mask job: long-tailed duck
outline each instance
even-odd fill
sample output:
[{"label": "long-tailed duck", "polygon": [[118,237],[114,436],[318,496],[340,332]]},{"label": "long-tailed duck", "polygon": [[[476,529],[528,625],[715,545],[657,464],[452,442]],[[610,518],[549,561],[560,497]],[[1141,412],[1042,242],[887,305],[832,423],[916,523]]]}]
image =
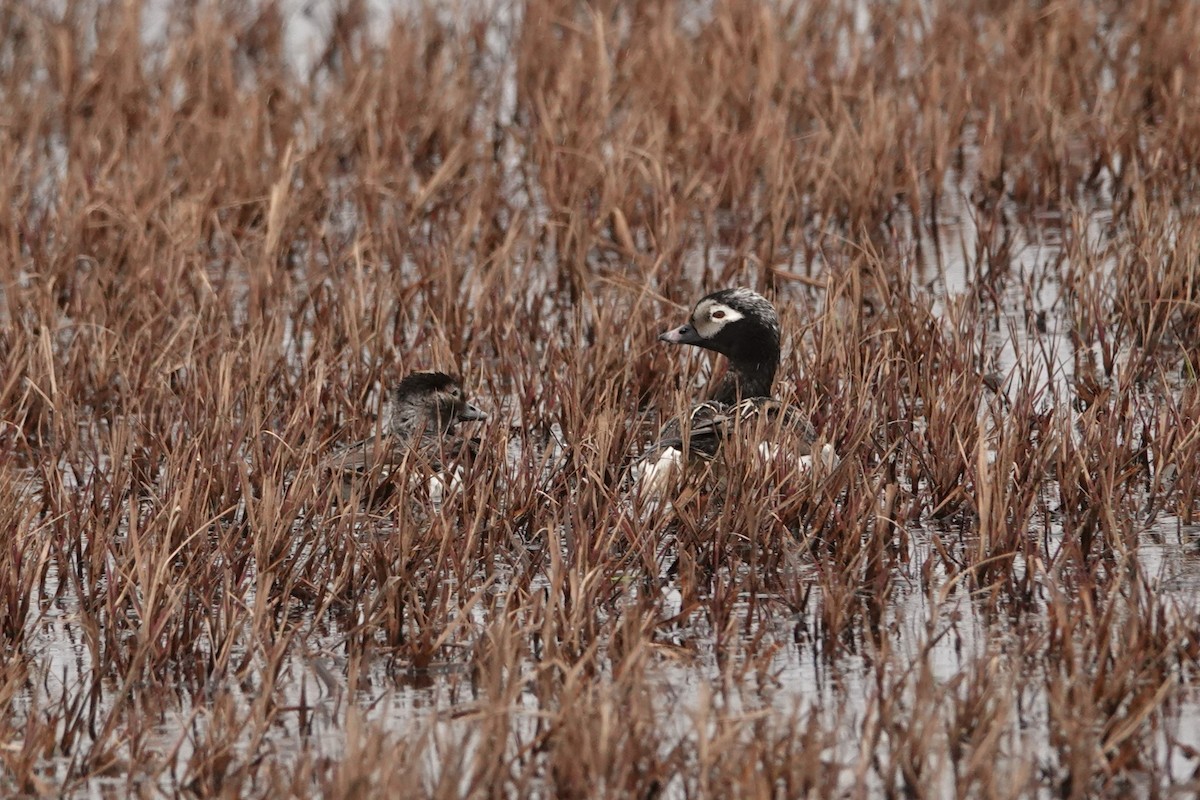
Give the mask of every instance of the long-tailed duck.
[{"label": "long-tailed duck", "polygon": [[342,473],[344,483],[354,481],[354,474],[378,471],[381,477],[405,462],[421,463],[428,472],[427,488],[430,499],[437,507],[448,493],[460,489],[462,467],[457,461],[470,450],[470,444],[454,432],[459,423],[486,419],[486,415],[465,398],[460,379],[440,372],[416,372],[408,375],[390,390],[384,411],[381,432],[347,446],[321,463],[319,469]]},{"label": "long-tailed duck", "polygon": [[[662,428],[657,444],[644,456],[638,482],[643,493],[660,495],[687,462],[712,460],[724,443],[738,431],[766,459],[773,459],[782,447],[788,447],[786,455],[798,472],[812,470],[816,434],[803,411],[772,398],[772,390],[781,355],[779,318],[773,305],[763,296],[745,287],[712,292],[697,302],[687,323],[660,334],[659,339],[667,343],[693,345],[719,353],[728,359],[728,369],[704,402],[692,407],[685,420],[675,419]],[[821,465],[830,468],[838,461],[831,445],[824,444],[816,454]]]}]

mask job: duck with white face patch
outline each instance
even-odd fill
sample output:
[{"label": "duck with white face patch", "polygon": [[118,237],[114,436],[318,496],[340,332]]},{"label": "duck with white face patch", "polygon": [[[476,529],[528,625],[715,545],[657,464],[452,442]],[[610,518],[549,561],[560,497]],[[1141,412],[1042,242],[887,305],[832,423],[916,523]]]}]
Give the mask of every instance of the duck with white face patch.
[{"label": "duck with white face patch", "polygon": [[704,297],[695,306],[688,323],[663,333],[658,338],[664,342],[693,345],[719,353],[728,358],[730,368],[722,382],[716,386],[708,399],[721,403],[734,403],[744,398],[770,396],[780,357],[780,325],[777,313],[771,303],[758,293],[746,288],[736,288],[715,292]]},{"label": "duck with white face patch", "polygon": [[[707,400],[691,408],[687,421],[672,420],[661,431],[658,443],[643,458],[638,483],[643,493],[662,494],[689,461],[710,461],[718,452],[722,443],[737,431],[745,432],[753,429],[776,440],[783,434],[792,442],[798,470],[811,471],[816,434],[806,416],[798,408],[772,399],[773,383],[781,358],[781,327],[776,309],[764,296],[748,288],[733,288],[710,293],[697,302],[687,323],[660,334],[660,341],[697,346],[726,356],[729,365],[724,377],[710,392]],[[830,468],[838,461],[830,445],[826,444],[816,453],[821,464]],[[766,439],[757,443],[759,452],[766,457],[774,456],[777,446]]]}]

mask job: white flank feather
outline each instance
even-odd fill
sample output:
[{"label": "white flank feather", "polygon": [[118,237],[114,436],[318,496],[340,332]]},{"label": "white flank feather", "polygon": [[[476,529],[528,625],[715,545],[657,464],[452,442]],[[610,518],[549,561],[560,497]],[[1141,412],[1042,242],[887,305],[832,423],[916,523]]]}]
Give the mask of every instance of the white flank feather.
[{"label": "white flank feather", "polygon": [[463,470],[462,466],[456,466],[452,473],[442,472],[435,473],[427,479],[427,488],[429,499],[435,511],[439,510],[446,499],[461,492],[463,488]]},{"label": "white flank feather", "polygon": [[[840,460],[831,444],[825,443],[821,447],[817,455],[805,455],[787,460],[795,465],[797,474],[802,476],[811,473],[816,467],[821,475],[826,475],[830,472],[839,464]],[[759,457],[766,463],[773,463],[780,456],[780,449],[778,444],[770,442],[761,442],[758,446]]]},{"label": "white flank feather", "polygon": [[666,447],[654,462],[646,465],[638,480],[638,486],[641,493],[646,496],[659,495],[663,494],[673,479],[680,471],[683,465],[682,452],[674,447]]}]

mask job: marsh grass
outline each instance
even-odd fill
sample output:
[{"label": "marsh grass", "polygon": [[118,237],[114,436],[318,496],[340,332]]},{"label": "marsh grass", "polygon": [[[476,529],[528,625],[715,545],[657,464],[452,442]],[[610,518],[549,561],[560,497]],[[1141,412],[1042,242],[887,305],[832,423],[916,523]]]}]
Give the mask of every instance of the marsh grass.
[{"label": "marsh grass", "polygon": [[[288,42],[288,3],[12,3],[0,10],[0,513],[0,784],[6,793],[185,792],[200,796],[805,796],[1156,796],[1196,775],[1196,518],[1200,511],[1200,229],[1196,213],[1200,12],[1188,3],[710,3],[529,2],[488,7],[415,4],[384,19],[356,0],[335,6],[306,60]],[[696,482],[668,504],[634,498],[627,470],[664,420],[690,403],[710,361],[654,341],[705,289],[752,284],[777,301],[787,336],[779,394],[806,411],[842,459],[828,474],[796,476],[783,457],[765,465],[755,448],[729,447],[723,489]],[[383,388],[415,368],[458,372],[489,416],[463,490],[434,512],[406,475],[365,477],[348,503],[319,465],[334,447],[373,430]]]}]

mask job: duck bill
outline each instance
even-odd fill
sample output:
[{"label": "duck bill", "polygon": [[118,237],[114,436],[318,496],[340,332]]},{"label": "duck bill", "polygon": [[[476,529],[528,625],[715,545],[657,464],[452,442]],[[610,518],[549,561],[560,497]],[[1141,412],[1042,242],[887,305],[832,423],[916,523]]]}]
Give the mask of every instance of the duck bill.
[{"label": "duck bill", "polygon": [[676,344],[702,345],[702,341],[693,326],[686,324],[667,331],[659,335],[659,340],[665,342]]},{"label": "duck bill", "polygon": [[466,403],[460,411],[457,419],[462,422],[487,420],[487,414],[472,404]]}]

